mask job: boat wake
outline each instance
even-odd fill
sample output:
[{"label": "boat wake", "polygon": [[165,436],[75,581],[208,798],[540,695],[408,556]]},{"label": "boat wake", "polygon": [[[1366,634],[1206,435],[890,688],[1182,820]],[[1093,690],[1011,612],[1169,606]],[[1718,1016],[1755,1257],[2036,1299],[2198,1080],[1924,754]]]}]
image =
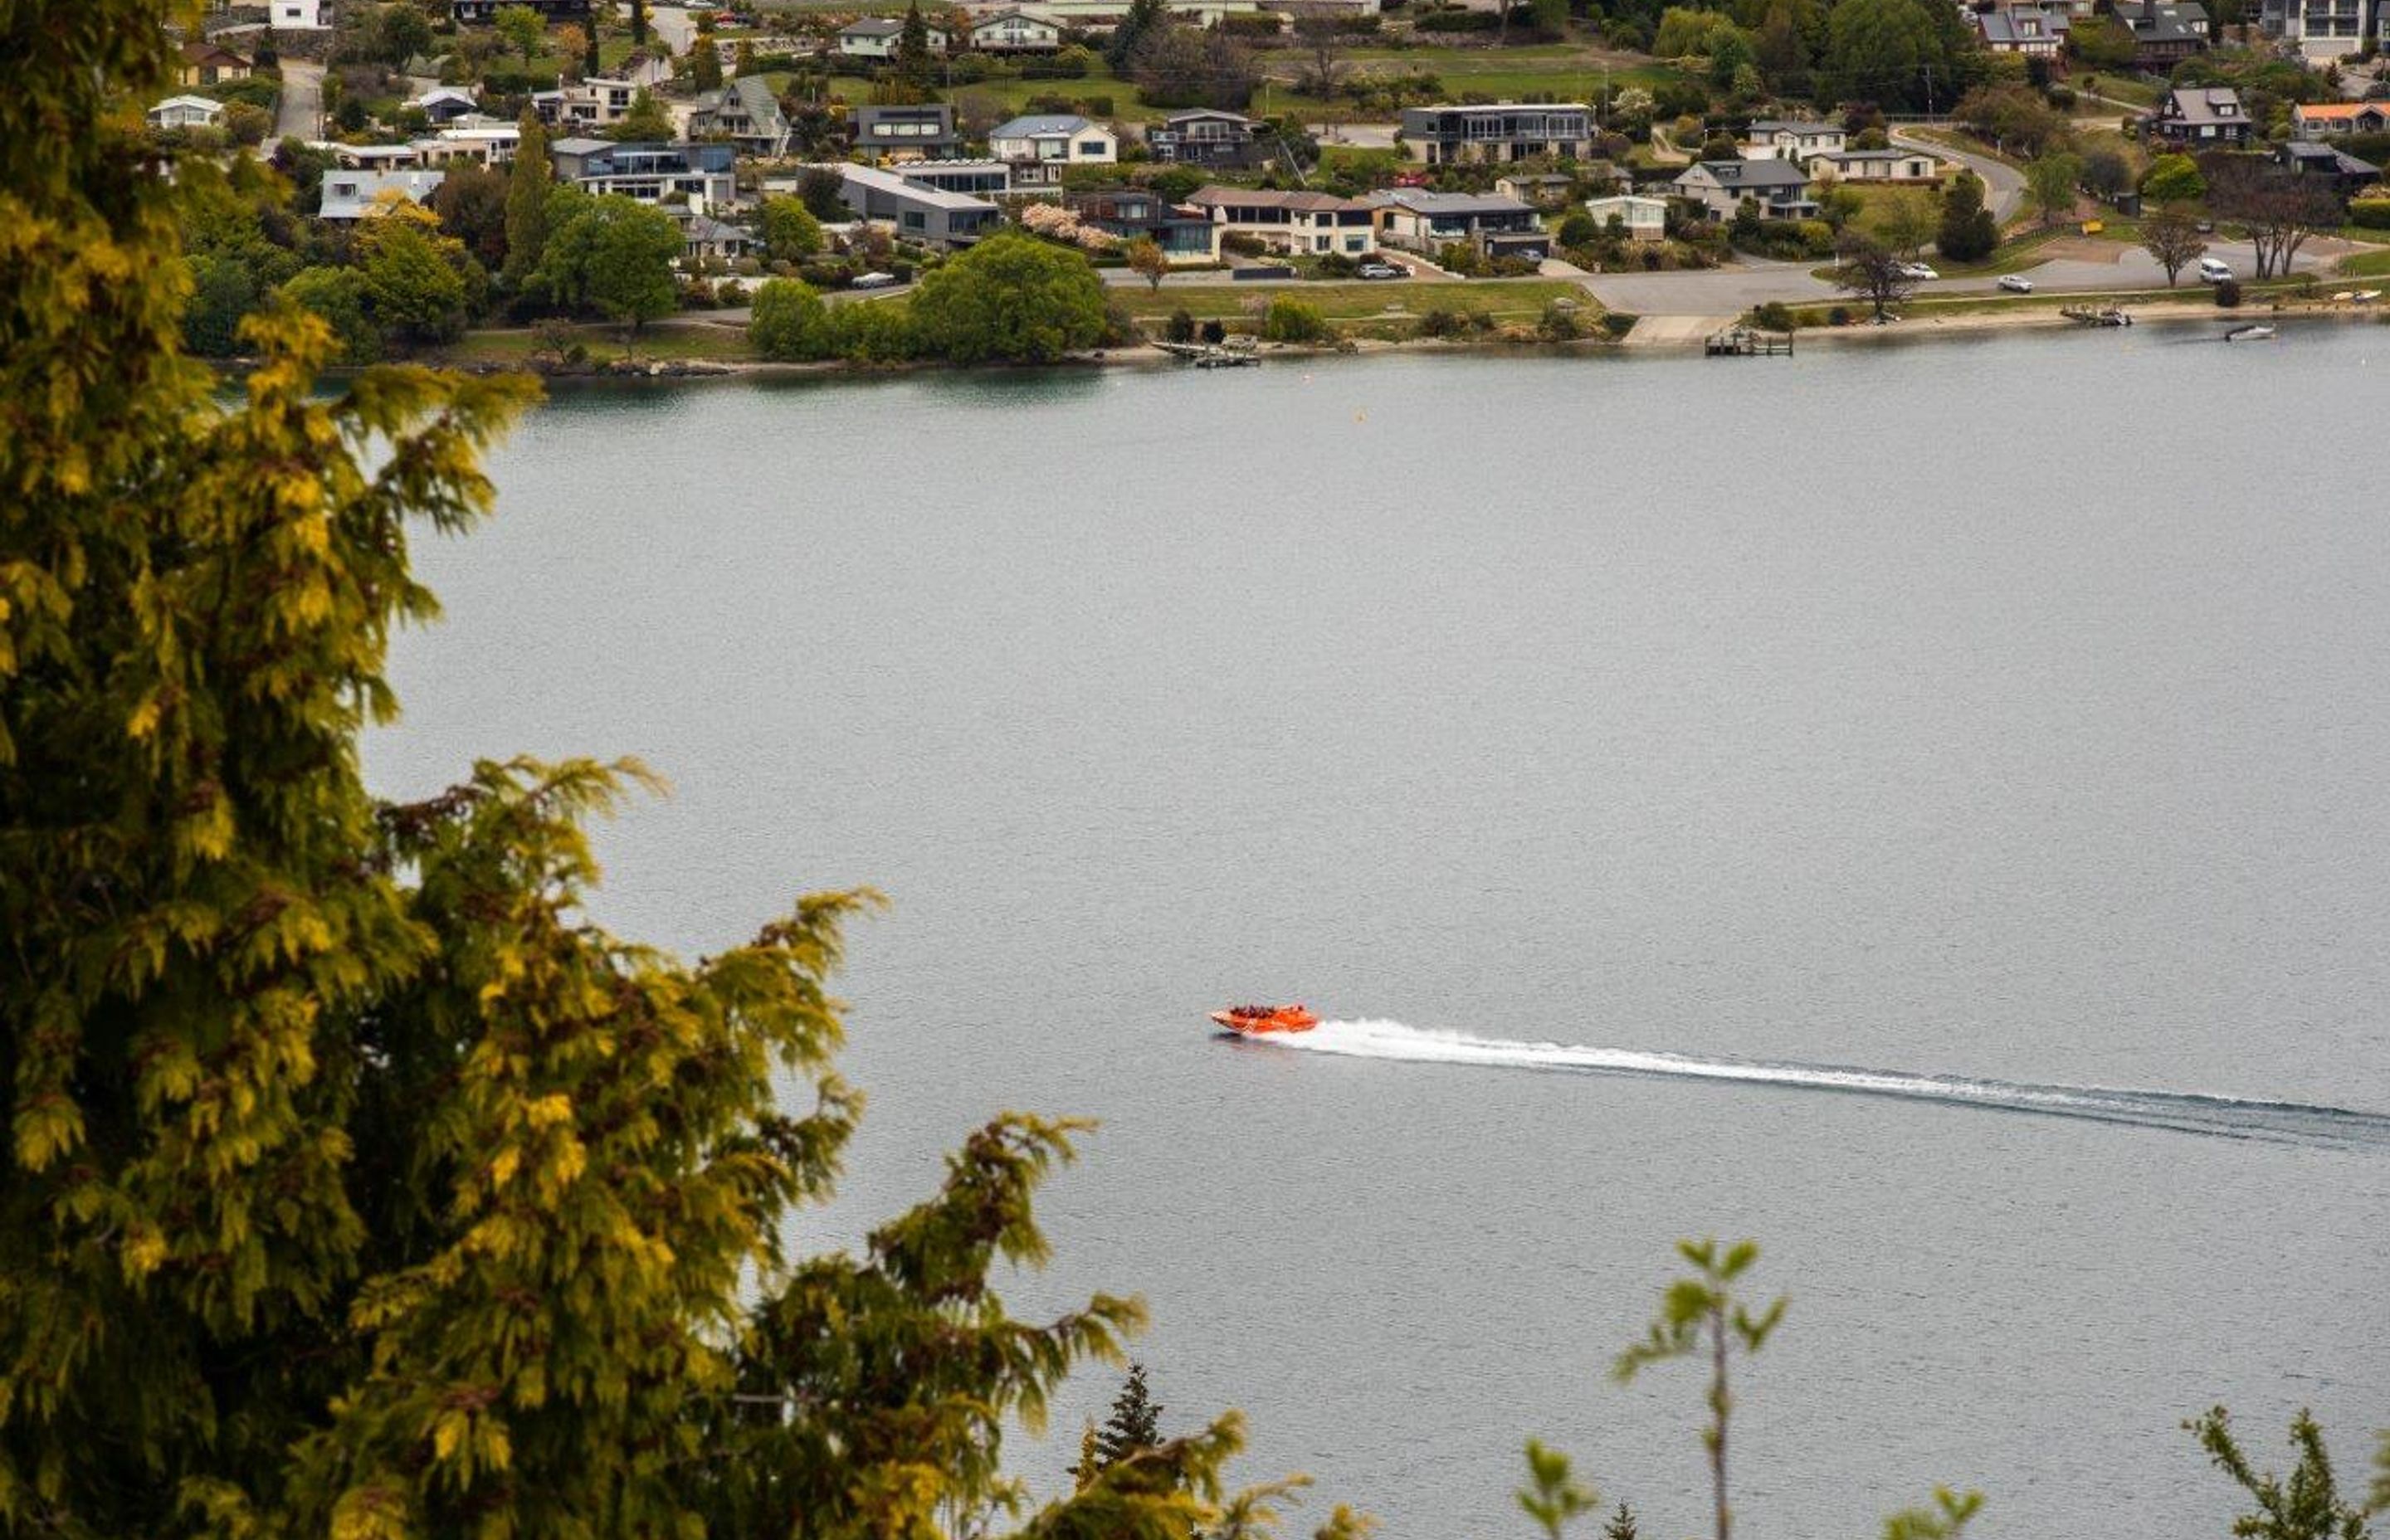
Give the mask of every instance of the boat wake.
[{"label": "boat wake", "polygon": [[1665,1053],[1483,1038],[1457,1032],[1421,1030],[1391,1020],[1329,1020],[1308,1033],[1271,1035],[1268,1048],[1411,1062],[1727,1083],[1744,1085],[1879,1097],[2160,1128],[2218,1136],[2316,1145],[2390,1147],[2390,1114],[2306,1103],[2251,1099],[2191,1093],[2033,1084],[1796,1063],[1696,1058]]}]

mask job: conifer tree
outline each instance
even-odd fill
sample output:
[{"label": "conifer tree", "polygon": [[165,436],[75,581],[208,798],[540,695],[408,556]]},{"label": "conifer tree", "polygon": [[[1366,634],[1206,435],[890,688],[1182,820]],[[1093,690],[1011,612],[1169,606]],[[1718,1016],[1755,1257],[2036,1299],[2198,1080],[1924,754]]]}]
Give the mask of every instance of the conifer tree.
[{"label": "conifer tree", "polygon": [[1125,1380],[1096,1438],[1095,1451],[1099,1469],[1110,1467],[1139,1452],[1154,1448],[1160,1445],[1159,1419],[1163,1407],[1150,1399],[1144,1366],[1132,1361]]},{"label": "conifer tree", "polygon": [[509,174],[506,216],[507,248],[504,279],[509,289],[520,293],[530,275],[539,268],[548,232],[547,206],[553,176],[545,125],[534,110],[526,108],[520,121],[519,148]]},{"label": "conifer tree", "polygon": [[[1140,1308],[1106,1294],[1046,1323],[1015,1320],[989,1286],[996,1264],[1042,1261],[1033,1189],[1070,1152],[1074,1125],[1008,1115],[970,1137],[934,1196],[875,1230],[859,1254],[788,1255],[790,1211],[827,1195],[860,1102],[830,1065],[843,1029],[827,982],[867,892],[804,897],[747,941],[692,964],[606,934],[582,910],[596,872],[582,825],[647,777],[635,764],[485,763],[428,802],[378,803],[359,775],[358,733],[395,710],[382,670],[391,628],[435,613],[407,566],[410,533],[461,532],[490,504],[478,453],[531,398],[527,381],[383,366],[324,391],[325,323],[283,307],[242,324],[259,364],[232,399],[180,352],[182,201],[224,174],[204,156],[159,171],[140,107],[173,86],[169,15],[145,0],[0,12],[0,924],[10,971],[0,995],[0,1079],[9,1097],[0,1211],[0,1533],[110,1536],[748,1535],[930,1540],[1021,1505],[1001,1467],[1001,1430],[1037,1418],[1074,1363],[1115,1352]],[[1025,1520],[1039,1540],[1180,1540],[1225,1512],[1219,1471],[1242,1440],[1234,1414],[1140,1455]]]},{"label": "conifer tree", "polygon": [[1640,1540],[1637,1517],[1628,1503],[1622,1499],[1615,1512],[1606,1521],[1603,1531],[1604,1540]]},{"label": "conifer tree", "polygon": [[918,90],[926,89],[930,83],[932,68],[928,24],[920,10],[919,0],[912,0],[901,27],[895,53],[895,72],[902,81]]}]

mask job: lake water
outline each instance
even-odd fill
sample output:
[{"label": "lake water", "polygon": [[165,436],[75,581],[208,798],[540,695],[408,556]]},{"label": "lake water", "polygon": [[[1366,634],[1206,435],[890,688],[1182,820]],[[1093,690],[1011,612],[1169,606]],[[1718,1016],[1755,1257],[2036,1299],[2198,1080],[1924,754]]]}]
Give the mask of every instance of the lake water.
[{"label": "lake water", "polygon": [[[578,392],[542,409],[495,457],[501,517],[471,539],[418,547],[449,619],[396,648],[405,722],[369,745],[378,788],[422,794],[483,754],[638,754],[677,789],[601,831],[606,922],[693,954],[747,935],[802,889],[874,883],[895,905],[854,935],[850,1072],[873,1097],[841,1205],[806,1220],[804,1244],[840,1244],[932,1187],[944,1149],[1000,1107],[1095,1116],[1105,1125],[1045,1199],[1059,1261],[1008,1286],[1016,1306],[1047,1311],[1099,1287],[1144,1291],[1155,1323],[1140,1345],[1172,1430],[1227,1405],[1252,1415],[1251,1479],[1302,1469],[1409,1540],[1524,1534],[1510,1497],[1525,1435],[1558,1443],[1662,1538],[1703,1523],[1698,1370],[1675,1365],[1621,1390],[1604,1369],[1648,1316],[1681,1235],[1753,1235],[1792,1314],[1739,1390],[1738,1511],[1751,1537],[1860,1535],[1941,1481],[1986,1490],[1984,1536],[2220,1534],[2235,1507],[2178,1423],[2226,1400],[2276,1466],[2289,1412],[2312,1405],[2353,1480],[2390,1409],[2390,520],[2372,472],[2390,415],[2390,328],[2290,328],[2271,346],[2223,347],[2209,327],[1814,352],[1788,361],[1373,358],[1213,374],[1114,371]],[[1298,1050],[1217,1040],[1201,1013],[1243,999],[1307,999],[1335,1022]],[[1047,1491],[1118,1380],[1097,1368],[1014,1462]]]}]

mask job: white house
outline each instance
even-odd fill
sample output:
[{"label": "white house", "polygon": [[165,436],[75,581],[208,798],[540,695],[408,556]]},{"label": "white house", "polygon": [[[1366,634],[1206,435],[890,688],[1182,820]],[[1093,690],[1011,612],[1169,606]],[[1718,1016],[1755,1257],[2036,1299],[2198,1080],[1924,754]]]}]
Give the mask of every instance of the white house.
[{"label": "white house", "polygon": [[1907,149],[1889,148],[1873,150],[1848,150],[1814,154],[1805,159],[1804,166],[1812,181],[1839,181],[1908,186],[1929,186],[1938,184],[1944,173],[1940,160],[1929,153]]},{"label": "white house", "polygon": [[276,30],[303,31],[323,30],[331,25],[322,0],[270,0],[268,21],[271,28]]},{"label": "white house", "polygon": [[1250,236],[1277,250],[1296,253],[1368,255],[1377,251],[1377,210],[1369,202],[1307,191],[1262,190],[1214,185],[1199,190],[1187,202],[1220,226],[1223,235]]},{"label": "white house", "polygon": [[1032,16],[1017,8],[1008,8],[986,14],[972,22],[969,31],[972,48],[988,53],[1050,53],[1060,50],[1061,31],[1051,21]]},{"label": "white house", "polygon": [[151,127],[165,129],[220,126],[225,109],[223,104],[206,97],[190,95],[179,95],[161,101],[147,111],[147,121]]},{"label": "white house", "polygon": [[990,152],[997,159],[1011,162],[1083,165],[1111,164],[1118,160],[1118,140],[1110,129],[1076,114],[1037,114],[1014,118],[990,131]]},{"label": "white house", "polygon": [[1666,199],[1633,194],[1586,199],[1584,208],[1596,224],[1606,230],[1613,219],[1621,223],[1628,238],[1638,241],[1658,241],[1665,238]]},{"label": "white house", "polygon": [[[842,56],[855,58],[888,59],[895,58],[904,27],[902,20],[881,18],[864,18],[850,24],[837,33],[837,52]],[[936,53],[945,52],[949,41],[947,33],[934,24],[926,28],[929,49]]]},{"label": "white house", "polygon": [[333,170],[326,172],[322,181],[319,217],[329,222],[352,222],[388,213],[401,199],[419,204],[426,202],[444,179],[444,172],[416,170],[383,172]]},{"label": "white house", "polygon": [[1841,125],[1819,121],[1763,119],[1753,121],[1739,149],[1745,160],[1784,160],[1803,162],[1812,154],[1839,152],[1846,147],[1847,133]]}]

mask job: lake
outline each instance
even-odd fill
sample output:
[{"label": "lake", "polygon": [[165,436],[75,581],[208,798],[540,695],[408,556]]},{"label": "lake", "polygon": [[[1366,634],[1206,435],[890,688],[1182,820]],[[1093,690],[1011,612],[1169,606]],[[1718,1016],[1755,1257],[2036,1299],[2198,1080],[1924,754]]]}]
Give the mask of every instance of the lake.
[{"label": "lake", "polygon": [[[425,794],[485,755],[637,754],[675,786],[600,831],[604,922],[692,955],[744,937],[805,889],[873,883],[894,905],[854,933],[849,1072],[872,1097],[840,1204],[804,1219],[801,1245],[843,1245],[936,1182],[941,1153],[998,1108],[1086,1115],[1104,1125],[1044,1199],[1058,1261],[1006,1287],[1017,1308],[1051,1312],[1098,1288],[1144,1292],[1155,1323],[1139,1345],[1171,1431],[1229,1405],[1253,1418],[1249,1480],[1301,1469],[1407,1540],[1521,1535],[1519,1444],[1543,1436],[1662,1538],[1705,1526],[1699,1370],[1669,1365],[1622,1389],[1605,1369],[1649,1317],[1683,1235],[1758,1238],[1756,1286],[1793,1296],[1787,1325],[1738,1386],[1737,1512],[1749,1536],[1860,1535],[1940,1482],[1985,1490],[1982,1536],[2221,1534],[2237,1506],[2178,1423],[2221,1400],[2274,1468],[2290,1412],[2312,1405],[2353,1482],[2390,1407],[2390,549],[2375,464],[2390,404],[2390,328],[2291,327],[2272,345],[2222,347],[2211,327],[1805,351],[1793,360],[1383,356],[1210,374],[1116,369],[562,393],[494,455],[500,517],[469,539],[418,545],[448,619],[395,648],[405,722],[368,741],[377,789]],[[1098,1367],[1012,1462],[1049,1493],[1119,1380]],[[1242,1000],[1305,999],[1332,1023],[1298,1047],[1220,1040],[1202,1013]]]}]

